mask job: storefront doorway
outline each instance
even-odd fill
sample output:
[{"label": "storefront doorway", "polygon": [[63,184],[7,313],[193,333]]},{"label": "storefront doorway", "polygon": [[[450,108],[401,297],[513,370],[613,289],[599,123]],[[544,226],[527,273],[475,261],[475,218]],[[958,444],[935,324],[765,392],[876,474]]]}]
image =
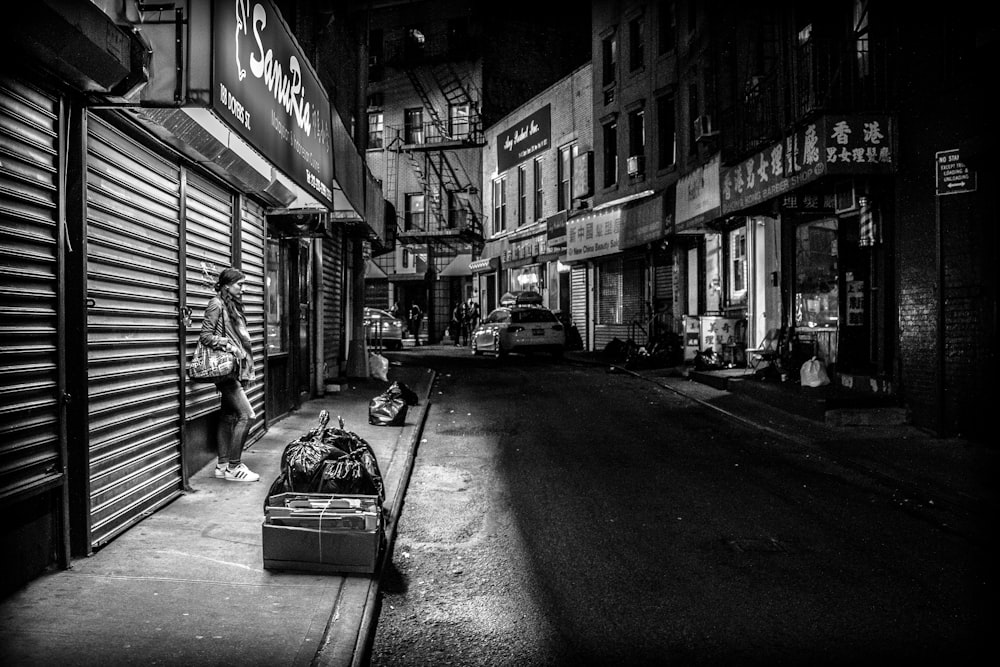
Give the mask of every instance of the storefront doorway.
[{"label": "storefront doorway", "polygon": [[267,387],[266,408],[269,424],[285,415],[310,397],[312,346],[311,326],[312,302],[311,242],[306,238],[271,238],[267,241],[266,300]]}]

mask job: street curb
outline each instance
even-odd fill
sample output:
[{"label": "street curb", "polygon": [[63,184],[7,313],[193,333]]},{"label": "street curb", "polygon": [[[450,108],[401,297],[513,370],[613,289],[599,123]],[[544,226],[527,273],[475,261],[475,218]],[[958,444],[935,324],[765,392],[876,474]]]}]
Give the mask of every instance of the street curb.
[{"label": "street curb", "polygon": [[391,563],[398,522],[415,461],[417,449],[420,442],[431,403],[429,399],[436,379],[436,372],[429,368],[430,374],[427,391],[415,421],[415,426],[411,434],[406,460],[394,497],[394,505],[391,509],[389,523],[386,528],[386,544],[375,575],[370,579],[357,640],[351,663],[352,667],[366,667],[370,662],[370,656],[380,603],[379,598],[381,587],[381,581],[387,566]]}]

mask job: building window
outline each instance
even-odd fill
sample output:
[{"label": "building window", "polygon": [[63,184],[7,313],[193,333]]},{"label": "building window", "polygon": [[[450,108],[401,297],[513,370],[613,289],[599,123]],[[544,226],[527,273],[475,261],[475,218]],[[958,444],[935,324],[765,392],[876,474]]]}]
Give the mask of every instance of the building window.
[{"label": "building window", "polygon": [[404,110],[404,139],[406,144],[424,144],[423,108],[409,108]]},{"label": "building window", "polygon": [[695,120],[699,115],[699,97],[697,84],[690,84],[688,88],[688,153],[693,156],[697,150],[695,130]]},{"label": "building window", "polygon": [[662,170],[670,167],[676,164],[676,128],[675,101],[673,95],[668,95],[657,99],[657,150],[658,168]]},{"label": "building window", "polygon": [[602,85],[607,86],[614,83],[616,79],[617,59],[617,40],[616,35],[612,35],[603,39],[602,44]]},{"label": "building window", "polygon": [[492,235],[497,235],[503,231],[506,227],[506,177],[501,177],[493,181],[493,210]]},{"label": "building window", "polygon": [[618,162],[617,131],[617,121],[611,121],[603,126],[603,182],[604,187],[609,187],[617,184]]},{"label": "building window", "polygon": [[629,157],[628,172],[631,177],[638,178],[643,176],[645,172],[645,144],[644,109],[637,109],[628,113],[629,135]]},{"label": "building window", "polygon": [[640,69],[644,64],[644,36],[643,17],[632,19],[629,23],[629,63],[630,71],[634,71]]},{"label": "building window", "polygon": [[528,196],[527,189],[527,168],[524,164],[518,166],[517,179],[517,189],[518,203],[517,218],[518,226],[525,224],[527,217],[527,200]]},{"label": "building window", "polygon": [[378,82],[383,80],[384,76],[384,52],[383,31],[378,29],[369,31],[368,50],[369,55],[368,72],[368,78],[369,82]]},{"label": "building window", "polygon": [[383,112],[373,112],[368,114],[368,127],[369,133],[368,148],[380,148],[384,146],[384,137]]},{"label": "building window", "polygon": [[468,138],[470,133],[470,106],[467,102],[463,104],[453,104],[449,105],[449,130],[451,138],[456,140],[460,140]]},{"label": "building window", "polygon": [[578,145],[574,143],[560,148],[559,153],[559,159],[557,167],[558,173],[557,210],[561,211],[570,209],[572,205],[572,201],[573,183],[572,178],[574,165],[574,161],[579,151]]},{"label": "building window", "polygon": [[662,55],[674,50],[676,46],[676,3],[672,0],[660,3],[659,8],[659,54]]},{"label": "building window", "polygon": [[405,195],[405,203],[404,222],[406,231],[416,230],[417,231],[425,231],[425,197],[423,193],[411,193]]},{"label": "building window", "polygon": [[402,268],[406,269],[410,268],[412,264],[411,257],[411,253],[407,248],[402,248],[401,253],[401,264]]},{"label": "building window", "polygon": [[533,162],[534,203],[534,220],[540,220],[543,216],[543,203],[544,199],[543,194],[542,157],[536,157]]},{"label": "building window", "polygon": [[729,305],[735,305],[745,300],[747,292],[747,230],[745,226],[730,231],[729,236],[730,270],[728,279],[729,287]]}]

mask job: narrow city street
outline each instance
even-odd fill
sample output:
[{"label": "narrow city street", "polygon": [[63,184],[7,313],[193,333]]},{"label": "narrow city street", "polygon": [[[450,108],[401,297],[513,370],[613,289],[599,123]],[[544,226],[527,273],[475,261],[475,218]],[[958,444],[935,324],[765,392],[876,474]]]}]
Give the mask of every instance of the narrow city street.
[{"label": "narrow city street", "polygon": [[462,347],[400,353],[397,360],[431,366],[439,373],[398,530],[392,562],[385,577],[371,663],[381,667],[409,665],[870,664],[977,664],[988,638],[983,605],[995,591],[988,563],[991,526],[974,521],[952,531],[944,518],[914,512],[882,482],[825,457],[819,448],[794,444],[726,418],[656,384],[607,369],[538,357],[478,358]]}]

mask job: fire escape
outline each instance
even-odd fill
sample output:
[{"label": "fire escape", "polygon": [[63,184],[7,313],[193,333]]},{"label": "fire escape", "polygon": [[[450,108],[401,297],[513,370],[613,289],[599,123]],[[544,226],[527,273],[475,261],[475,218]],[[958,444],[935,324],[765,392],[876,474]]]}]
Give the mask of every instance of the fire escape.
[{"label": "fire escape", "polygon": [[[478,188],[479,174],[470,172],[461,156],[463,151],[483,146],[483,135],[479,111],[479,98],[470,81],[463,81],[449,57],[448,50],[436,53],[430,44],[422,43],[420,49],[414,49],[412,40],[408,40],[402,54],[394,63],[403,71],[421,102],[422,114],[418,122],[408,122],[401,128],[386,128],[393,136],[385,144],[386,193],[397,194],[399,170],[404,164],[416,175],[424,195],[424,209],[417,217],[402,210],[397,216],[397,241],[405,245],[427,245],[432,254],[438,254],[437,249],[455,251],[466,245],[472,245],[475,252],[481,251],[484,241],[482,217],[482,198]],[[446,116],[441,113],[441,108],[448,110]]]}]

